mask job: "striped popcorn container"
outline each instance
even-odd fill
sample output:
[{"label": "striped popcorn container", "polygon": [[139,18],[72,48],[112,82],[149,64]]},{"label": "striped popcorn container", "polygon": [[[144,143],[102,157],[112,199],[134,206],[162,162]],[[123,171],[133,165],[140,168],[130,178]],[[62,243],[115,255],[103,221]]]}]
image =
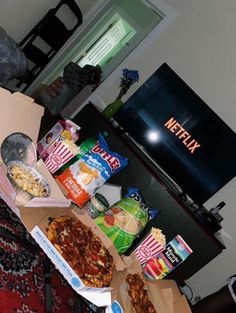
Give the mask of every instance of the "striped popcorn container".
[{"label": "striped popcorn container", "polygon": [[[159,253],[164,250],[165,246],[165,236],[160,232],[162,231],[152,228],[151,232],[140,244],[135,250],[134,252],[141,264],[143,264],[158,253]],[[159,235],[160,239],[158,237]]]},{"label": "striped popcorn container", "polygon": [[59,141],[58,143],[50,153],[46,160],[45,159],[45,164],[50,172],[53,174],[55,172],[70,160],[74,157],[76,153],[72,150],[76,150],[69,147],[71,146],[67,144],[66,141]]}]

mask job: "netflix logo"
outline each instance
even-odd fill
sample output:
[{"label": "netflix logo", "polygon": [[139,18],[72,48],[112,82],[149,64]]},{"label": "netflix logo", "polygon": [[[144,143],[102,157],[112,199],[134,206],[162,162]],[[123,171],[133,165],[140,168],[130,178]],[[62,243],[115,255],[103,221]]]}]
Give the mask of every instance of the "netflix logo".
[{"label": "netflix logo", "polygon": [[179,138],[189,151],[191,154],[195,153],[196,149],[198,149],[202,146],[201,145],[197,140],[193,138],[191,134],[184,129],[172,116],[164,125],[167,129],[168,129]]}]

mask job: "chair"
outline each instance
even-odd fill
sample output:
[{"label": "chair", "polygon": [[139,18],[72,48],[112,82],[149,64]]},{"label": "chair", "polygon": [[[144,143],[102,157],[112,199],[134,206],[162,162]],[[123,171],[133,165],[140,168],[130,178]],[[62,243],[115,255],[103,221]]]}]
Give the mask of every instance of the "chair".
[{"label": "chair", "polygon": [[[30,84],[38,75],[72,34],[78,26],[82,24],[82,14],[80,9],[74,0],[61,0],[56,7],[49,10],[46,14],[37,24],[25,37],[20,43],[20,46],[27,58],[31,66],[27,74],[27,80],[26,84]],[[68,29],[60,19],[55,15],[58,11],[63,5],[67,5],[70,10],[74,15],[76,17],[77,21],[75,25],[72,29]],[[38,39],[42,40],[48,47],[49,45],[49,50],[46,52],[39,46]],[[15,86],[19,88],[23,80]]]}]

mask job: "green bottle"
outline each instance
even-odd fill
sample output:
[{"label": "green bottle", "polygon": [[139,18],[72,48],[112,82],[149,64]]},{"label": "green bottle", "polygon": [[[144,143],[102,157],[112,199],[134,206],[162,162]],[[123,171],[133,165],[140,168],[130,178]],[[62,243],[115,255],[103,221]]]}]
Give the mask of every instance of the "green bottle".
[{"label": "green bottle", "polygon": [[104,110],[103,113],[104,116],[109,119],[110,118],[120,109],[121,109],[124,103],[123,103],[121,99],[117,98],[116,100],[108,105],[107,106]]}]

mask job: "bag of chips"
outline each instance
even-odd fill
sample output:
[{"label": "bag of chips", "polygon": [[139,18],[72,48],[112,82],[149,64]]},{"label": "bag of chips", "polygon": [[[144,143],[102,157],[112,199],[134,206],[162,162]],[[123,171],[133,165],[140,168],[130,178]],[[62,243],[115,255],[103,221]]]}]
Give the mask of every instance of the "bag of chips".
[{"label": "bag of chips", "polygon": [[160,211],[158,208],[154,208],[150,206],[145,203],[144,198],[142,194],[138,188],[128,187],[128,191],[126,195],[124,196],[133,199],[139,202],[142,209],[147,212],[149,221],[153,219],[158,215]]},{"label": "bag of chips", "polygon": [[[105,212],[95,219],[95,222],[103,231],[113,242],[119,254],[123,254],[130,247],[134,240],[138,235],[144,228],[150,219],[154,218],[157,214],[158,210],[150,207],[145,204],[142,196],[138,189],[129,188],[127,195],[122,199],[113,205],[109,210]],[[153,210],[153,217],[149,218],[149,213],[147,209]]]},{"label": "bag of chips", "polygon": [[89,151],[81,156],[81,158],[73,164],[57,177],[58,180],[63,186],[66,190],[68,199],[69,197],[74,202],[81,207],[94,195],[97,189],[101,187],[104,183],[126,166],[128,162],[128,159],[114,152],[110,151],[106,142],[103,136],[99,134],[98,140],[94,147]]}]

